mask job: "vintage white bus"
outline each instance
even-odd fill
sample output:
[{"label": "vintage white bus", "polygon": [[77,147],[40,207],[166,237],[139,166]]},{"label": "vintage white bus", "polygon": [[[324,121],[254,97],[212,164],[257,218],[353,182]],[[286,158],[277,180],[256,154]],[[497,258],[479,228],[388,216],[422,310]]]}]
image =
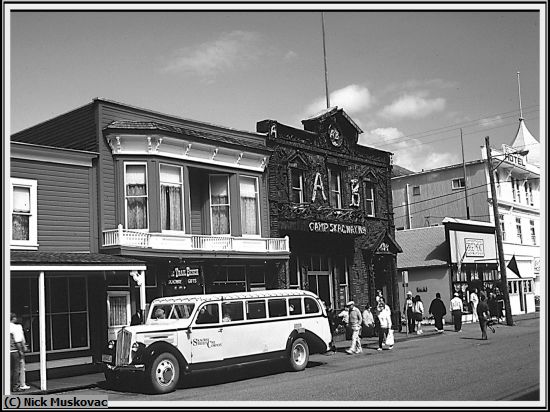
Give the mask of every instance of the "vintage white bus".
[{"label": "vintage white bus", "polygon": [[300,371],[306,367],[310,353],[324,353],[331,349],[332,339],[326,310],[319,297],[308,291],[289,289],[207,295],[174,296],[155,299],[151,304],[145,324],[126,327],[119,331],[116,341],[110,341],[102,358],[107,383],[111,384],[120,379],[122,374],[131,372],[141,374],[144,382],[152,393],[166,393],[175,389],[181,375],[194,371],[267,360],[284,359],[291,370]]}]

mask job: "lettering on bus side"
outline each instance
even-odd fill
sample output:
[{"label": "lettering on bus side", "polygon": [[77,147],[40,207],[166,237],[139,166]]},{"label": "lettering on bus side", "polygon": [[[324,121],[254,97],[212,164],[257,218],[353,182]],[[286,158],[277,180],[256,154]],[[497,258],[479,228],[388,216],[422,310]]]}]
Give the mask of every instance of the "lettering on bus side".
[{"label": "lettering on bus side", "polygon": [[208,338],[196,338],[192,339],[192,346],[205,346],[209,348],[220,347],[222,346],[222,343],[216,341]]}]

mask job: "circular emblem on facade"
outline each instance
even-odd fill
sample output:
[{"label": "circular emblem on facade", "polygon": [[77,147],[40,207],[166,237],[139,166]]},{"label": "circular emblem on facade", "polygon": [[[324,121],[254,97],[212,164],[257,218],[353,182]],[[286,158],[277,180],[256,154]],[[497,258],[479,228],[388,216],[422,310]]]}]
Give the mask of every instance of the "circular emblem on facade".
[{"label": "circular emblem on facade", "polygon": [[343,139],[341,134],[339,130],[335,126],[331,125],[329,127],[328,133],[329,131],[329,137],[331,142],[334,146],[338,147],[342,145]]}]

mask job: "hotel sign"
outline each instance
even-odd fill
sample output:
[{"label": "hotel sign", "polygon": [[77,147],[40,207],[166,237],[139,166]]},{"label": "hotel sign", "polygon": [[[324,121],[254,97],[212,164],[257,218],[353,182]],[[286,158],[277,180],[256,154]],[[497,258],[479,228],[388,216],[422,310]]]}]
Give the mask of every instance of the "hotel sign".
[{"label": "hotel sign", "polygon": [[484,247],[484,243],[483,239],[478,239],[466,238],[464,239],[465,245],[465,255],[468,257],[484,257],[485,255]]},{"label": "hotel sign", "polygon": [[308,226],[310,232],[323,233],[351,234],[354,235],[362,235],[367,233],[367,230],[365,226],[357,225],[339,224],[335,223],[317,222],[310,222]]}]

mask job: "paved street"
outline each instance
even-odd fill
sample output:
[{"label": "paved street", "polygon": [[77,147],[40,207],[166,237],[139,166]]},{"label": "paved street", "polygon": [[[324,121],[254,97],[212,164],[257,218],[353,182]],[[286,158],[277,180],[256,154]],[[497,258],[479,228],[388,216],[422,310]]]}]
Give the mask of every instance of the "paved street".
[{"label": "paved street", "polygon": [[364,352],[360,355],[346,355],[342,341],[339,352],[332,356],[320,355],[311,356],[309,366],[305,371],[297,373],[286,372],[277,365],[250,366],[222,372],[201,373],[181,384],[181,388],[170,394],[153,396],[136,393],[128,389],[117,391],[106,389],[102,383],[98,388],[69,392],[84,395],[107,394],[110,401],[138,402],[143,401],[188,401],[199,402],[222,401],[324,401],[464,401],[533,400],[539,388],[539,318],[518,321],[515,327],[497,325],[495,334],[490,333],[488,341],[481,341],[478,324],[465,324],[462,333],[452,332],[452,325],[447,325],[445,334],[434,334],[431,327],[425,327],[425,335],[403,340],[404,334],[397,334],[398,340],[393,350],[376,351],[377,344],[374,339],[363,339]]}]

